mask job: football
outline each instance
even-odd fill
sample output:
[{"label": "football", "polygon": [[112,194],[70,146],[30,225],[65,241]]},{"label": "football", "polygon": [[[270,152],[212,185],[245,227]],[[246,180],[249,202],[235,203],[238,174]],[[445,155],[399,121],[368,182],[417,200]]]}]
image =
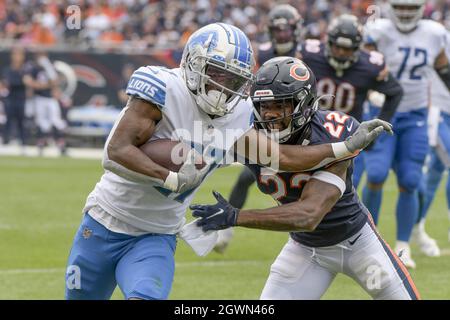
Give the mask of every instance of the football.
[{"label": "football", "polygon": [[[181,167],[185,161],[191,147],[186,144],[179,141],[175,141],[168,139],[158,139],[146,143],[139,148],[151,159],[151,160],[173,172],[178,172]],[[199,164],[195,166],[199,169],[202,168],[205,164],[202,159],[198,159],[195,161]]]}]

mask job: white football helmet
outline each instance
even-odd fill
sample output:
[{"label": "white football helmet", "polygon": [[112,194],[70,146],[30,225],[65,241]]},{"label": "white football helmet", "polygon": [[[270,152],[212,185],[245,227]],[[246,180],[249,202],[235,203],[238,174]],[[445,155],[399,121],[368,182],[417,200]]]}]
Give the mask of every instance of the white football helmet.
[{"label": "white football helmet", "polygon": [[195,99],[199,107],[210,115],[222,116],[233,111],[234,108],[242,98],[246,99],[249,94],[249,89],[254,80],[252,72],[255,63],[254,56],[250,41],[242,31],[234,26],[223,23],[214,23],[203,27],[191,35],[184,49],[180,65],[187,87]]},{"label": "white football helmet", "polygon": [[422,19],[425,7],[426,0],[390,0],[390,12],[391,18],[399,30],[403,32],[409,32],[413,30],[417,25],[420,19]]}]

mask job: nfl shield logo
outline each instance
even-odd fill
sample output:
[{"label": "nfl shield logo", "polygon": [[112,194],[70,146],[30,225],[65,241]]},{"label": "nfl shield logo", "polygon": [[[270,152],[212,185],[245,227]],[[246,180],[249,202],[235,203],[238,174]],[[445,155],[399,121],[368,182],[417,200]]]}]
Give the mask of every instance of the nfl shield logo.
[{"label": "nfl shield logo", "polygon": [[92,234],[92,230],[88,229],[89,228],[84,228],[84,229],[82,234],[85,239],[88,239]]}]

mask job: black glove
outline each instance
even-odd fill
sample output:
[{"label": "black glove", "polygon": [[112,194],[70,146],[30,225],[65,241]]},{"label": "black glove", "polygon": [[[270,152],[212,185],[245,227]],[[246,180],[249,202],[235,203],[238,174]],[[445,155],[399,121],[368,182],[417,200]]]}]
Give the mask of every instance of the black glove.
[{"label": "black glove", "polygon": [[190,208],[194,217],[197,217],[201,219],[197,222],[198,226],[202,227],[203,231],[216,230],[220,230],[228,228],[236,225],[238,216],[240,210],[234,207],[226,200],[223,197],[219,192],[213,191],[214,196],[218,202],[214,205],[191,205]]}]

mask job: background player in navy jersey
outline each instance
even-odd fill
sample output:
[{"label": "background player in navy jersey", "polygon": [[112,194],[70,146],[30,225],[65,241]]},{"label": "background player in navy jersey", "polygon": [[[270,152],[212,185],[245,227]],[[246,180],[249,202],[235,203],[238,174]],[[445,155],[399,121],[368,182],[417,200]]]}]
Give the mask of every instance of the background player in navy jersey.
[{"label": "background player in navy jersey", "polygon": [[38,134],[37,145],[39,150],[39,154],[43,156],[43,149],[48,143],[49,136],[53,135],[60,151],[61,155],[66,155],[65,131],[67,124],[62,116],[60,106],[58,102],[54,97],[54,92],[58,84],[58,76],[54,66],[49,59],[47,54],[43,52],[36,52],[32,66],[29,74],[24,77],[24,81],[27,86],[33,90],[34,95],[33,99],[35,118],[36,124],[38,128]]},{"label": "background player in navy jersey", "polygon": [[300,39],[300,33],[303,20],[296,8],[287,4],[276,5],[269,13],[268,18],[269,22],[267,27],[270,41],[259,45],[256,57],[258,65],[260,66],[269,59],[279,56],[294,56],[296,52],[296,48]]},{"label": "background player in navy jersey", "polygon": [[[241,210],[232,206],[218,192],[213,193],[218,202],[214,205],[192,205],[193,215],[201,218],[197,223],[205,231],[222,229],[234,226],[290,232],[290,238],[271,267],[271,272],[261,295],[261,299],[320,299],[338,273],[343,273],[354,279],[368,293],[375,299],[419,299],[418,293],[405,267],[378,234],[368,211],[360,201],[352,184],[352,159],[346,159],[309,172],[269,172],[259,165],[248,164],[257,178],[259,190],[270,195],[281,205],[277,207],[259,210]],[[269,60],[256,73],[256,82],[251,91],[257,128],[271,137],[276,132],[280,143],[296,145],[313,145],[329,142],[343,141],[354,133],[359,124],[357,120],[341,112],[333,111],[318,111],[315,75],[301,60],[289,57],[280,57]]]},{"label": "background player in navy jersey", "polygon": [[[388,121],[392,118],[402,97],[402,88],[386,67],[383,55],[375,51],[367,52],[360,49],[363,37],[362,26],[355,15],[344,14],[334,19],[330,24],[327,35],[327,41],[324,43],[314,39],[307,40],[299,46],[298,56],[313,70],[317,79],[317,88],[319,96],[325,95],[319,105],[321,109],[341,111],[352,116],[361,122],[363,115],[363,104],[367,97],[369,89],[383,93],[386,97],[378,118]],[[363,171],[363,157],[358,157],[355,161],[355,167],[354,182],[356,189]]]},{"label": "background player in navy jersey", "polygon": [[[265,62],[270,59],[279,56],[290,56],[294,57],[296,53],[296,48],[299,42],[301,25],[303,20],[296,8],[288,4],[281,4],[275,6],[269,13],[268,18],[269,22],[267,27],[270,41],[261,44],[258,48],[256,56],[257,66],[261,66]],[[249,189],[255,181],[253,174],[245,167],[240,174],[232,189],[229,200],[232,205],[238,208],[242,208],[245,203]],[[233,236],[233,228],[220,231],[218,235],[218,239],[214,250],[222,254],[226,249]]]}]

